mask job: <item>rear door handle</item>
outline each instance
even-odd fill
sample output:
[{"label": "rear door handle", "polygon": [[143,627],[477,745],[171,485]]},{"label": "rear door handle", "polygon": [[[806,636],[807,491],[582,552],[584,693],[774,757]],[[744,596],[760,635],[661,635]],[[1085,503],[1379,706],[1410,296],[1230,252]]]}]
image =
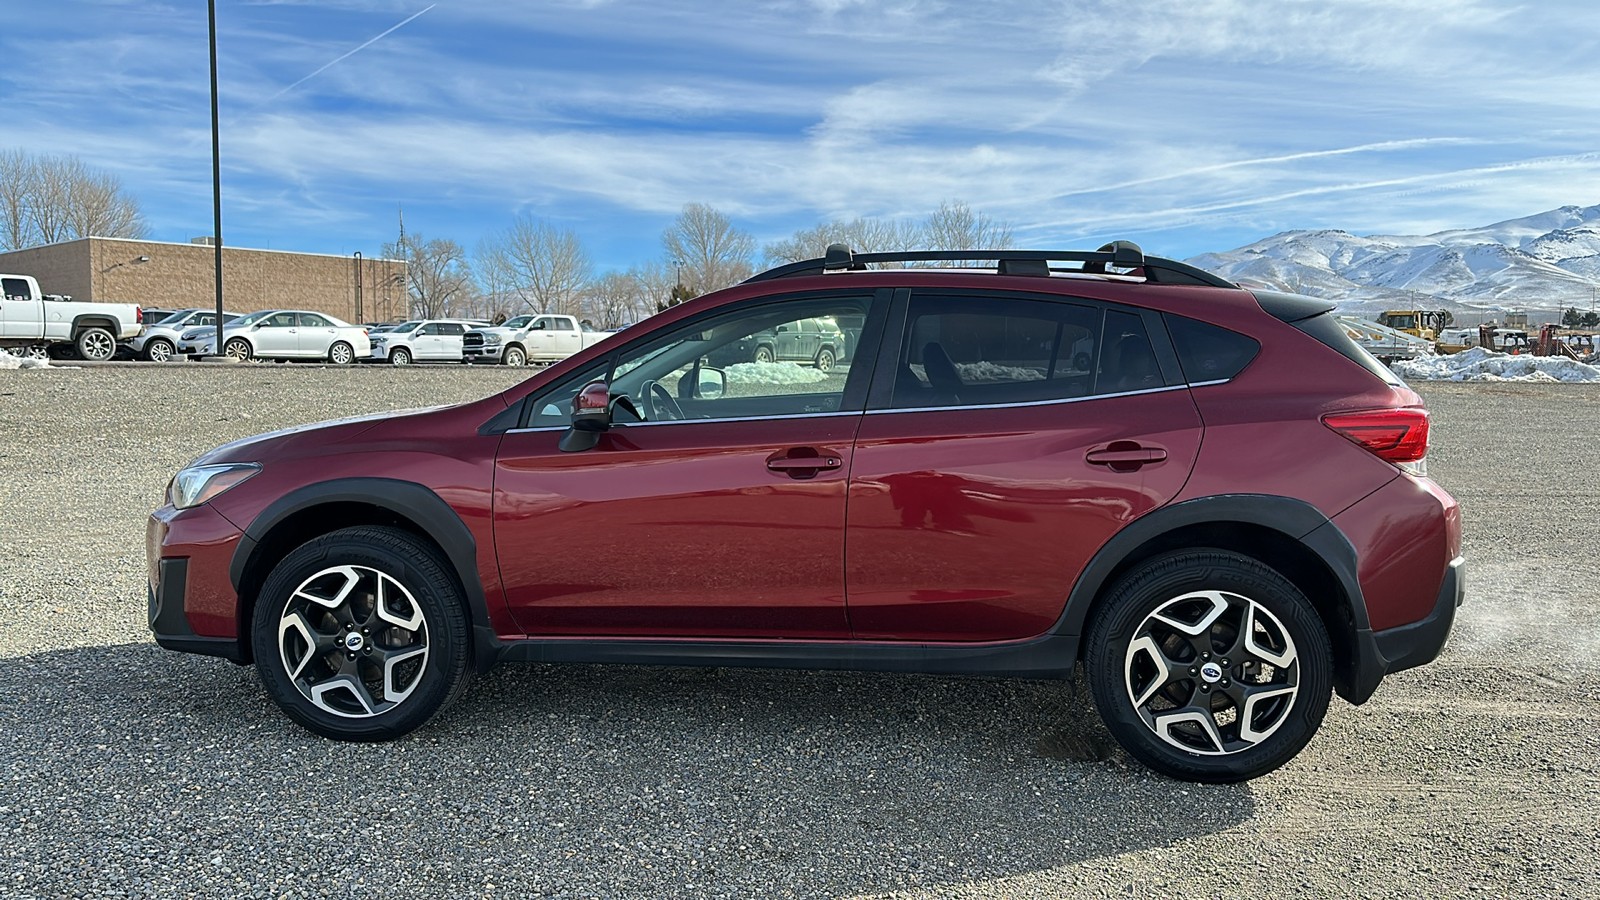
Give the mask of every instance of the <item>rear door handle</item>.
[{"label": "rear door handle", "polygon": [[1086,453],[1085,459],[1089,464],[1106,466],[1113,471],[1124,472],[1135,471],[1144,465],[1164,461],[1167,457],[1166,449],[1158,447],[1145,447],[1133,441],[1117,441],[1105,447],[1094,449]]}]

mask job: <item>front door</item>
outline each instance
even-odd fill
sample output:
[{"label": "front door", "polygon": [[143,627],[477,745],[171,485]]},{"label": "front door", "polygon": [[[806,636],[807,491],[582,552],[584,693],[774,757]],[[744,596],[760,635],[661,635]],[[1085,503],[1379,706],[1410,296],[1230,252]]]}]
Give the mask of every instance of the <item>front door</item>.
[{"label": "front door", "polygon": [[[719,347],[820,310],[867,313],[871,298],[823,296],[790,299],[710,314],[624,347],[612,357],[571,373],[529,400],[525,427],[505,434],[497,461],[494,489],[495,542],[508,604],[523,630],[532,635],[661,636],[724,638],[846,638],[843,571],[846,483],[869,372],[740,366],[713,370],[705,360]],[[617,403],[616,423],[592,449],[564,454],[557,446],[570,421],[571,399],[585,383],[608,379],[613,396],[626,396],[637,417]]]},{"label": "front door", "polygon": [[869,639],[955,641],[1009,640],[1041,634],[1055,622],[1079,573],[1098,549],[1130,521],[1170,500],[1184,485],[1198,449],[1201,422],[1186,387],[1162,374],[1142,315],[1083,302],[1003,296],[912,295],[893,370],[882,371],[857,440],[850,489],[847,549],[848,609],[855,637]]},{"label": "front door", "polygon": [[280,312],[267,317],[251,335],[258,356],[291,357],[300,355],[299,340],[295,312]]}]

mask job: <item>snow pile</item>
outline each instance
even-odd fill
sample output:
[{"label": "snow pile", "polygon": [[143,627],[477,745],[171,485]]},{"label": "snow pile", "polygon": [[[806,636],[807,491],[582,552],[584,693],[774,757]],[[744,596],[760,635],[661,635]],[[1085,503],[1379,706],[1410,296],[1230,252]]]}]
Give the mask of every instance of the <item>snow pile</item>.
[{"label": "snow pile", "polygon": [[1044,380],[1044,373],[1036,369],[1001,365],[986,361],[971,363],[957,363],[956,367],[962,382],[967,384],[986,383],[1008,383],[1039,380]]},{"label": "snow pile", "polygon": [[734,364],[725,368],[728,383],[757,384],[804,384],[820,382],[827,379],[828,374],[816,368],[785,362],[751,362]]},{"label": "snow pile", "polygon": [[11,354],[4,350],[0,350],[0,369],[46,368],[50,366],[48,360],[19,357]]},{"label": "snow pile", "polygon": [[1561,357],[1540,357],[1529,355],[1513,355],[1480,348],[1473,348],[1459,353],[1395,362],[1392,367],[1396,374],[1408,379],[1466,382],[1486,382],[1505,381],[1555,383],[1600,383],[1600,368]]}]

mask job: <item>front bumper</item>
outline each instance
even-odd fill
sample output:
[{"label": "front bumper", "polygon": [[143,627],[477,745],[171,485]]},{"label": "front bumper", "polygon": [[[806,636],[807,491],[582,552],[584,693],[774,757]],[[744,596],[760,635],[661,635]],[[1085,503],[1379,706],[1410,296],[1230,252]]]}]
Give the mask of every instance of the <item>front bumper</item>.
[{"label": "front bumper", "polygon": [[463,347],[463,362],[499,362],[504,348],[504,344]]},{"label": "front bumper", "polygon": [[230,561],[242,534],[213,508],[204,505],[183,511],[166,506],[153,513],[147,521],[147,621],[157,644],[167,649],[222,657],[244,663],[249,658],[239,639],[238,598],[228,575]]}]

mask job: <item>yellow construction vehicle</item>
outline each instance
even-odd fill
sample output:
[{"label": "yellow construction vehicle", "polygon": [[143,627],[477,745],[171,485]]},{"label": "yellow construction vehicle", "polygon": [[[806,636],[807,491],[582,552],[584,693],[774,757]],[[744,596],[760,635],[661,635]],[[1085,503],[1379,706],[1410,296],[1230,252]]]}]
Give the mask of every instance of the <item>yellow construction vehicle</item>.
[{"label": "yellow construction vehicle", "polygon": [[1382,325],[1430,341],[1434,341],[1439,330],[1446,327],[1454,317],[1446,310],[1388,310],[1380,314],[1375,321]]}]

